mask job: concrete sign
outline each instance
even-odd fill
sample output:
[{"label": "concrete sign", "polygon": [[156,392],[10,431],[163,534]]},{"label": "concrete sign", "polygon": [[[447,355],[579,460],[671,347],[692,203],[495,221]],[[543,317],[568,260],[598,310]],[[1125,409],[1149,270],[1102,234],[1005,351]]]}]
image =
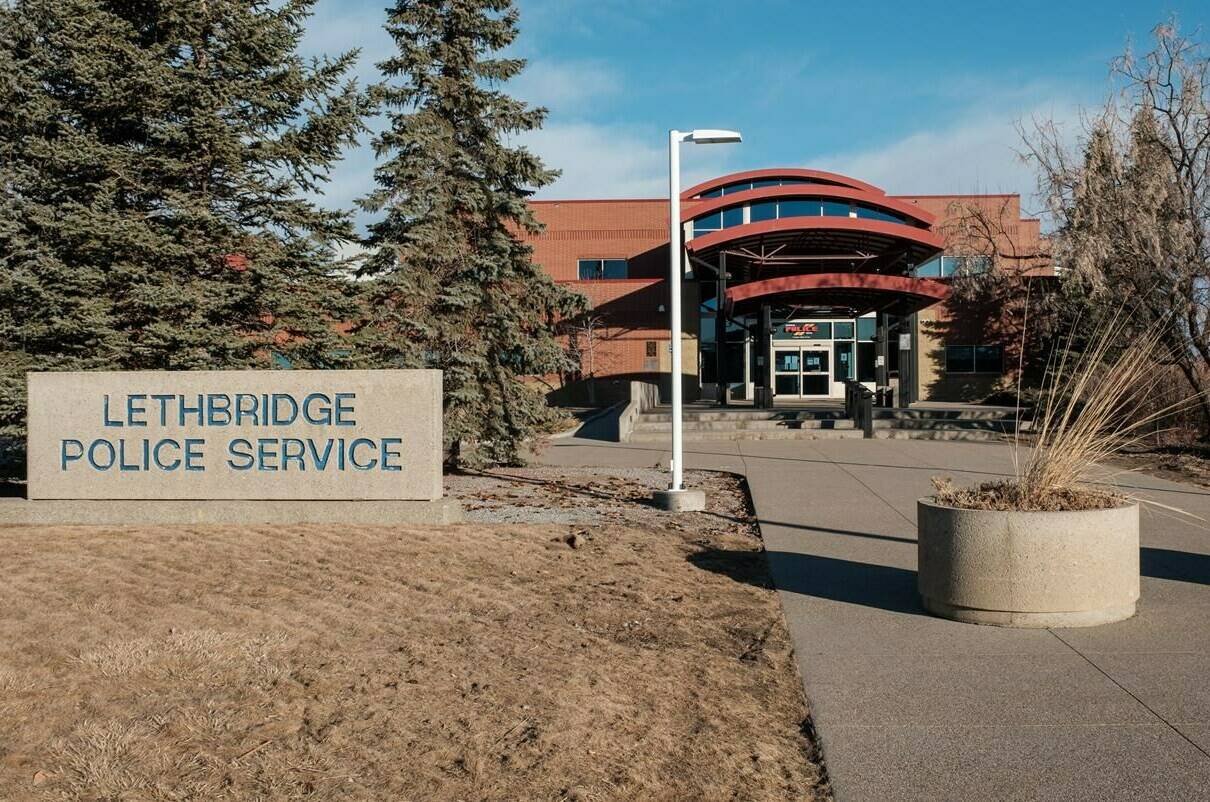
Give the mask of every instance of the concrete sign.
[{"label": "concrete sign", "polygon": [[294,371],[101,372],[29,373],[28,452],[28,499],[105,499],[436,500],[442,496],[442,408],[440,371],[430,370]]}]

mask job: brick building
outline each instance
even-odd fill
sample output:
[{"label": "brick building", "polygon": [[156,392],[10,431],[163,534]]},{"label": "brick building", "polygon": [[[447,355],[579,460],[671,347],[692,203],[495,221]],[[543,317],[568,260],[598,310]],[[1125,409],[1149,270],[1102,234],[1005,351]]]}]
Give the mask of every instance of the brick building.
[{"label": "brick building", "polygon": [[[681,198],[684,261],[684,385],[688,396],[759,404],[843,397],[845,380],[895,388],[903,400],[978,400],[1011,384],[1019,326],[1002,304],[991,310],[950,296],[954,275],[1004,269],[1042,277],[1051,273],[1037,219],[1022,218],[1018,195],[893,196],[857,179],[813,169],[768,169],[721,176],[685,190]],[[534,201],[531,206],[546,230],[530,239],[535,261],[555,279],[588,296],[593,311],[570,327],[584,378],[669,380],[667,199]],[[574,397],[575,382],[562,397]]]}]

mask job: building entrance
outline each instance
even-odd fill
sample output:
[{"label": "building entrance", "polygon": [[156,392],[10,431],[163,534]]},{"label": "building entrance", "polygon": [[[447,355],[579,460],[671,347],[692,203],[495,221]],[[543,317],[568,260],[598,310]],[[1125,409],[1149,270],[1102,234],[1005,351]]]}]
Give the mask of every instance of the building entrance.
[{"label": "building entrance", "polygon": [[800,347],[789,347],[778,345],[774,350],[774,392],[777,397],[812,399],[831,397],[830,350],[828,346],[814,344]]},{"label": "building entrance", "polygon": [[873,352],[874,317],[870,316],[857,319],[780,320],[773,325],[770,349],[773,364],[772,387],[774,397],[805,400],[844,398],[845,382],[849,380],[872,382],[874,365]]}]

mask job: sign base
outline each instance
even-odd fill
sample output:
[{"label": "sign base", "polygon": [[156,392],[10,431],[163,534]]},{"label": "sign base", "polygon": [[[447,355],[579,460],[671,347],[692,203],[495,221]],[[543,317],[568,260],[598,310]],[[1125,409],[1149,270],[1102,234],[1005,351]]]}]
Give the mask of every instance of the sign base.
[{"label": "sign base", "polygon": [[346,524],[383,525],[406,524],[450,524],[462,521],[462,505],[457,499],[445,498],[430,501],[416,500],[239,500],[224,499],[202,500],[71,500],[10,498],[0,498],[0,525],[103,525],[107,526],[185,524]]}]

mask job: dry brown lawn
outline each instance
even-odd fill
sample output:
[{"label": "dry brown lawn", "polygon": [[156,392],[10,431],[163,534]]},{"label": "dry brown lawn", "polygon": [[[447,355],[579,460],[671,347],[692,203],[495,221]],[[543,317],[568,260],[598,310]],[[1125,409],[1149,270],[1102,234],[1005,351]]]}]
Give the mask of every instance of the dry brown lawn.
[{"label": "dry brown lawn", "polygon": [[452,481],[478,518],[508,517],[510,510],[564,510],[591,523],[470,523],[448,528],[356,527],[0,527],[0,799],[7,800],[560,800],[777,800],[822,798],[828,793],[805,728],[806,711],[781,613],[738,488],[729,477],[712,476],[712,511],[688,517],[662,516],[637,503],[646,492],[630,478],[583,475],[553,483],[534,470],[514,478],[466,478]]}]

